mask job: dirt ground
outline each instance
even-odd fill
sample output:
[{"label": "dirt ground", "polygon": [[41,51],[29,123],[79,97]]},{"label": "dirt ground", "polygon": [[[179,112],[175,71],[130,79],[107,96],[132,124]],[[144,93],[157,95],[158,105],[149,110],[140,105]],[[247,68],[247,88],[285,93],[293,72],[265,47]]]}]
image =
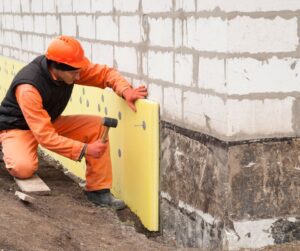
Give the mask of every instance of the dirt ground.
[{"label": "dirt ground", "polygon": [[[111,251],[116,250],[127,251],[154,250],[158,251],[171,250],[200,250],[198,249],[185,249],[176,247],[174,241],[165,238],[156,233],[150,233],[146,231],[139,222],[137,218],[127,209],[118,212],[108,209],[97,207],[87,201],[80,186],[67,176],[63,174],[62,170],[53,167],[50,162],[41,159],[38,174],[47,184],[52,189],[51,196],[34,195],[36,200],[34,204],[25,204],[16,198],[14,194],[18,188],[13,179],[4,168],[4,163],[1,161],[2,157],[0,151],[0,251],[97,251],[106,250]],[[298,249],[288,249],[277,247],[278,249],[268,248],[263,250],[300,250],[300,244]]]},{"label": "dirt ground", "polygon": [[126,209],[119,213],[119,217],[115,211],[94,206],[86,200],[82,190],[75,182],[63,174],[62,171],[52,167],[46,162],[41,160],[38,175],[45,181],[52,191],[50,196],[33,195],[36,200],[34,204],[25,204],[17,199],[14,193],[18,188],[13,179],[4,168],[4,163],[0,161],[0,250],[3,251],[61,251],[80,251],[117,250],[175,250],[174,246],[164,243],[164,240],[156,236],[154,240],[149,239],[143,234],[137,233],[134,227],[134,223],[135,219],[129,217],[130,211]]}]

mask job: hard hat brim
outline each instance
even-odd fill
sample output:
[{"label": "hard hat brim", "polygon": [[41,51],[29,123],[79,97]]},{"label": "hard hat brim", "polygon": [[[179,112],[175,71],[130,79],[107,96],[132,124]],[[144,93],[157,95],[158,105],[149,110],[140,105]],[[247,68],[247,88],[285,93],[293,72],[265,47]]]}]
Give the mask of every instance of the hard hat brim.
[{"label": "hard hat brim", "polygon": [[84,57],[82,61],[81,59],[81,61],[72,63],[73,64],[67,63],[67,64],[75,68],[86,68],[90,63],[89,59],[86,57]]}]

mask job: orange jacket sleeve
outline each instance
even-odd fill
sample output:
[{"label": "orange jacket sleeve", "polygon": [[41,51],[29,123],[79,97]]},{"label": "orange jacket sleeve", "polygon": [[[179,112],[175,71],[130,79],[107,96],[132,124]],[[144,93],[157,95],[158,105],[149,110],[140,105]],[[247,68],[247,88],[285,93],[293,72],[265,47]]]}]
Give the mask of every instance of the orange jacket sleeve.
[{"label": "orange jacket sleeve", "polygon": [[109,87],[113,89],[115,93],[121,97],[124,90],[125,90],[132,87],[132,85],[123,77],[121,75],[118,71],[105,65],[102,65],[90,63],[90,65],[80,73],[80,77],[79,81],[76,81],[76,84],[91,86],[99,87],[105,89],[103,88]]},{"label": "orange jacket sleeve", "polygon": [[16,94],[17,101],[23,113],[25,119],[30,129],[38,142],[44,147],[50,150],[66,157],[74,160],[78,160],[79,156],[84,145],[84,143],[64,137],[58,134],[52,124],[51,119],[47,111],[43,108],[42,99],[39,93],[35,87],[31,85],[27,84],[22,84],[17,86],[15,94]]}]

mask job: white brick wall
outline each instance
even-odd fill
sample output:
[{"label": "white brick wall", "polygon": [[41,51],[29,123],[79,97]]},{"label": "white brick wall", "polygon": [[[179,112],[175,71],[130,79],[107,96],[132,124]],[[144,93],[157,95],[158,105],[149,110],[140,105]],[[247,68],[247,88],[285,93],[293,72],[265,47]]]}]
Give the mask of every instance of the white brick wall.
[{"label": "white brick wall", "polygon": [[22,40],[22,42],[21,47],[23,51],[24,51],[28,50],[29,46],[28,39],[28,35],[26,34],[22,34],[22,38],[21,36]]},{"label": "white brick wall", "polygon": [[73,12],[78,13],[78,12],[82,13],[82,12],[86,13],[90,13],[91,9],[91,1],[89,0],[83,0],[85,1],[79,0],[73,0]]},{"label": "white brick wall", "polygon": [[40,15],[35,15],[34,18],[34,32],[39,33],[45,33],[46,31],[46,16]]},{"label": "white brick wall", "polygon": [[13,32],[5,32],[4,35],[4,39],[5,43],[6,43],[11,47],[13,43],[12,38],[12,36]]},{"label": "white brick wall", "polygon": [[175,10],[182,10],[188,12],[197,10],[196,9],[196,4],[195,6],[196,1],[194,0],[176,0],[175,5],[176,6]]},{"label": "white brick wall", "polygon": [[57,9],[58,13],[62,13],[66,12],[68,13],[72,13],[72,8],[73,10],[72,4],[72,0],[56,0]]},{"label": "white brick wall", "polygon": [[142,71],[145,76],[148,76],[148,53],[146,52],[147,53],[142,53],[141,58],[142,56]]},{"label": "white brick wall", "polygon": [[86,57],[90,59],[92,58],[92,44],[89,42],[85,41],[81,41],[81,44],[84,50],[85,54]]},{"label": "white brick wall", "polygon": [[112,12],[113,8],[112,0],[91,0],[91,8],[93,12],[98,12],[105,13]]},{"label": "white brick wall", "polygon": [[21,7],[20,0],[11,0],[11,4],[12,12],[15,13],[20,13],[21,9]]},{"label": "white brick wall", "polygon": [[183,45],[190,48],[193,48],[200,51],[223,52],[227,52],[227,21],[220,18],[211,17],[209,18],[201,18],[189,17],[186,26],[184,26],[186,30],[183,34]]},{"label": "white brick wall", "polygon": [[135,49],[134,48],[124,47],[115,47],[115,58],[118,68],[119,71],[127,72],[135,74],[137,74],[137,54]]},{"label": "white brick wall", "polygon": [[[162,86],[155,84],[149,84],[148,87],[148,95],[147,99],[157,102],[161,104],[162,104],[163,100],[163,90]],[[159,110],[162,112],[163,110],[164,109]]]},{"label": "white brick wall", "polygon": [[212,134],[216,133],[222,135],[227,134],[227,111],[225,102],[220,98],[209,95],[205,95],[188,91],[184,93],[183,116],[185,123],[190,124],[194,128],[200,127],[207,133]]},{"label": "white brick wall", "polygon": [[77,18],[78,32],[80,37],[93,39],[94,37],[95,39],[95,20],[93,16],[91,15],[78,15]]},{"label": "white brick wall", "polygon": [[193,84],[193,59],[192,55],[186,54],[175,54],[175,83],[180,85],[187,86],[192,86]]},{"label": "white brick wall", "polygon": [[99,43],[95,43],[97,44],[93,44],[92,49],[92,61],[95,63],[101,64],[105,64],[111,67],[113,67],[113,46],[109,45],[103,45]]},{"label": "white brick wall", "polygon": [[18,31],[23,31],[23,24],[22,17],[19,15],[15,15],[13,19],[14,24],[14,28]]},{"label": "white brick wall", "polygon": [[10,32],[9,36],[9,40],[12,47],[15,43],[14,40],[14,35],[15,33],[14,32]]},{"label": "white brick wall", "polygon": [[12,46],[12,37],[11,39],[12,35],[11,36],[12,32],[6,32],[8,31],[4,32],[3,37],[5,38],[3,40],[5,44],[9,45],[7,46]]},{"label": "white brick wall", "polygon": [[31,50],[36,53],[41,54],[45,53],[44,41],[42,40],[44,40],[43,36],[37,35],[31,35],[32,39],[31,42],[32,40],[31,46],[32,46]]},{"label": "white brick wall", "polygon": [[113,17],[109,16],[101,16],[97,18],[96,23],[96,38],[100,40],[115,41],[119,40],[118,39],[118,27],[117,20],[114,20]]},{"label": "white brick wall", "polygon": [[151,78],[156,79],[160,79],[166,81],[173,82],[173,53],[167,53],[169,52],[164,53],[158,52],[149,51],[148,56],[148,76]]},{"label": "white brick wall", "polygon": [[157,0],[150,0],[152,1],[146,0],[142,0],[142,5],[143,11],[144,13],[161,12],[170,12],[172,9],[172,0],[163,0],[165,1]]},{"label": "white brick wall", "polygon": [[11,36],[12,40],[12,46],[18,48],[22,47],[21,46],[21,37],[19,33],[14,32],[13,34],[12,32],[12,38]]},{"label": "white brick wall", "polygon": [[[184,95],[184,104],[183,113],[184,113],[183,117],[184,121],[188,124],[194,125],[195,127],[199,126],[203,128],[205,128],[206,124],[206,120],[205,119],[203,106],[204,100],[205,95],[204,97],[202,94],[198,94],[193,92],[185,92]],[[195,109],[196,106],[199,109]],[[206,95],[206,100],[208,99]]]},{"label": "white brick wall", "polygon": [[62,15],[61,18],[61,25],[62,29],[61,33],[65,35],[76,36],[76,27],[77,25],[76,20],[76,16],[68,15]]},{"label": "white brick wall", "polygon": [[28,57],[29,59],[28,52],[21,51],[19,56],[21,61],[24,62],[28,62],[29,61]]},{"label": "white brick wall", "polygon": [[225,65],[225,61],[224,59],[212,58],[208,58],[200,57],[199,60],[198,82],[198,87],[201,89],[210,90],[210,89],[218,93],[226,93],[227,89],[226,86]]},{"label": "white brick wall", "polygon": [[277,134],[281,136],[284,135],[292,136],[292,109],[294,98],[288,97],[284,99],[274,99],[252,100],[233,100],[229,99],[227,102],[228,120],[228,132],[227,136],[233,136],[240,133],[251,135],[255,134],[260,136],[264,135],[267,136],[271,135],[273,136]]},{"label": "white brick wall", "polygon": [[59,25],[59,21],[56,15],[47,15],[46,18],[46,30],[47,34],[51,35],[55,35],[54,34],[58,35],[60,31],[59,29],[60,29]]},{"label": "white brick wall", "polygon": [[114,6],[117,11],[126,12],[134,12],[138,11],[139,5],[139,1],[141,0],[114,0]]},{"label": "white brick wall", "polygon": [[229,21],[228,26],[228,52],[248,52],[252,53],[267,52],[286,52],[293,51],[297,48],[298,44],[298,37],[297,33],[298,27],[297,22],[297,18],[285,19],[278,17],[272,20],[263,18],[259,18],[255,19],[248,17],[238,17],[234,19]]},{"label": "white brick wall", "polygon": [[44,48],[47,48],[50,43],[53,39],[53,38],[57,36],[53,36],[51,37],[46,37],[44,40]]},{"label": "white brick wall", "polygon": [[250,93],[274,93],[278,92],[285,93],[296,91],[300,92],[300,78],[299,74],[300,68],[300,63],[299,59],[291,58],[280,59],[276,58],[272,58],[267,61],[261,61],[249,58],[227,59],[227,72],[228,94],[235,94],[244,95]]},{"label": "white brick wall", "polygon": [[[2,29],[0,32],[0,44],[4,44],[4,34],[3,36],[4,33]],[[1,50],[0,48],[0,53],[1,51]],[[2,48],[2,46],[0,47],[1,48]]]},{"label": "white brick wall", "polygon": [[[55,13],[56,11],[56,7],[55,0],[43,0],[43,12],[50,13]],[[24,1],[22,0],[21,0],[22,2]]]},{"label": "white brick wall", "polygon": [[3,55],[7,57],[10,57],[10,49],[6,48],[3,48]]},{"label": "white brick wall", "polygon": [[29,32],[33,31],[33,26],[34,28],[33,24],[34,24],[33,18],[34,20],[33,16],[28,15],[24,15],[23,18],[23,23],[24,31]]},{"label": "white brick wall", "polygon": [[12,50],[11,52],[11,56],[14,58],[19,58],[20,56],[20,51],[18,50]]},{"label": "white brick wall", "polygon": [[31,0],[31,12],[36,13],[41,13],[43,10],[43,1],[39,0]]},{"label": "white brick wall", "polygon": [[[221,138],[228,137],[233,139],[254,138],[269,135],[293,135],[297,115],[293,109],[293,101],[300,93],[299,31],[299,19],[297,15],[300,8],[300,0],[256,0],[250,1],[240,0],[86,0],[0,0],[0,53],[27,61],[44,52],[51,39],[60,34],[72,35],[80,39],[87,55],[93,62],[115,66],[136,84],[146,83],[149,89],[149,99],[160,102],[162,119],[187,128],[207,133]],[[280,115],[272,117],[272,126],[268,128],[265,123],[272,112]]]},{"label": "white brick wall", "polygon": [[22,13],[30,13],[31,9],[30,8],[30,0],[22,0],[21,3],[21,9]]},{"label": "white brick wall", "polygon": [[3,10],[6,12],[11,12],[12,10],[12,2],[11,1],[7,1],[7,0],[3,2]]},{"label": "white brick wall", "polygon": [[167,47],[173,46],[173,32],[172,19],[170,18],[161,18],[155,19],[157,18],[150,18],[149,21],[150,32],[149,33],[150,44],[153,45]]},{"label": "white brick wall", "polygon": [[265,1],[257,0],[250,0],[252,1],[244,0],[225,0],[227,1],[221,0],[197,0],[197,11],[211,11],[218,7],[223,11],[232,12],[232,11],[251,12],[279,11],[290,10],[295,11],[300,9],[300,2],[297,0],[284,0],[286,1],[278,0],[263,0]]},{"label": "white brick wall", "polygon": [[182,90],[177,88],[172,87],[168,87],[163,89],[164,96],[163,113],[168,119],[175,120],[181,120],[182,118]]},{"label": "white brick wall", "polygon": [[4,18],[3,27],[8,30],[12,29],[14,27],[13,16],[6,14],[8,15],[4,15]]},{"label": "white brick wall", "polygon": [[140,20],[139,16],[122,16],[124,17],[120,17],[119,25],[120,31],[120,41],[125,42],[132,42],[136,43],[141,42],[141,33]]}]

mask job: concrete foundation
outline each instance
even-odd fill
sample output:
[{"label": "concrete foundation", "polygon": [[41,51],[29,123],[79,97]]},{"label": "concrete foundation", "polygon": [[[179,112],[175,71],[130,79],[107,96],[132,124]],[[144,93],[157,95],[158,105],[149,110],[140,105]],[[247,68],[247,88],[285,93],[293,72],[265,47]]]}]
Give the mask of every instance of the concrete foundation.
[{"label": "concrete foundation", "polygon": [[[162,122],[161,129],[161,219],[162,231],[172,235],[184,246],[216,250],[226,249],[233,250],[241,248],[257,248],[278,243],[278,232],[282,233],[280,238],[288,241],[300,239],[298,231],[300,211],[299,203],[300,199],[300,160],[298,156],[300,151],[300,140],[296,138],[270,139],[254,141],[224,142],[210,136],[178,127],[166,122]],[[289,222],[290,231],[286,232],[280,228],[286,225],[277,223],[282,221]]]}]

